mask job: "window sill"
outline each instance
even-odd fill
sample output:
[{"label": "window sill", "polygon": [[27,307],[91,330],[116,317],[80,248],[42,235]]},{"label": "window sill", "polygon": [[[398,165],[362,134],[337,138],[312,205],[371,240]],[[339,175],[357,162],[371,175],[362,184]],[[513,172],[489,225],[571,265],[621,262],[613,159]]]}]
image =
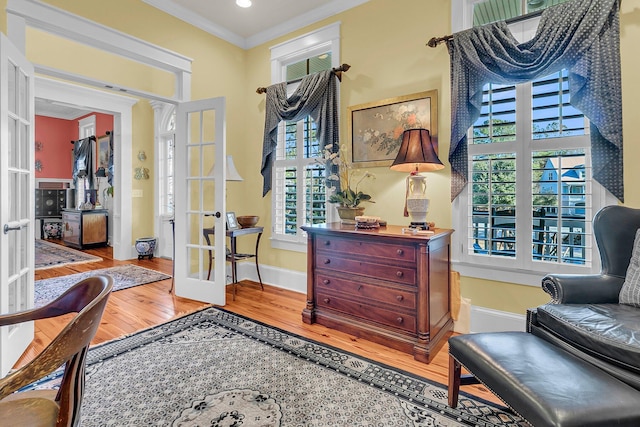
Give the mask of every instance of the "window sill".
[{"label": "window sill", "polygon": [[271,247],[274,249],[286,250],[290,251],[306,253],[307,247],[306,240],[304,243],[287,240],[280,239],[271,237],[270,241]]},{"label": "window sill", "polygon": [[463,276],[488,280],[531,286],[540,287],[542,278],[547,274],[537,271],[482,265],[472,263],[456,261],[452,261],[452,269],[457,271]]}]

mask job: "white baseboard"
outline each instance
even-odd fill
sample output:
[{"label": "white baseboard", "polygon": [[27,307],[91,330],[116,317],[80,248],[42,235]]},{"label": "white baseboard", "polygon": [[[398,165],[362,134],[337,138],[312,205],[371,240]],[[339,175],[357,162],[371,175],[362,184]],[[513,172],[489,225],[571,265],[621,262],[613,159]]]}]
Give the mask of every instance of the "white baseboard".
[{"label": "white baseboard", "polygon": [[[484,332],[515,331],[526,331],[526,316],[472,305],[470,312],[470,322],[469,329],[471,333]],[[260,270],[263,283],[273,286],[305,294],[307,290],[307,283],[306,272],[300,272],[278,268],[270,266],[261,265]],[[251,262],[238,263],[238,276],[241,280],[245,279],[254,281],[258,281],[255,264]]]},{"label": "white baseboard", "polygon": [[472,305],[471,310],[471,322],[470,329],[471,333],[484,332],[521,331],[526,331],[526,315],[521,315]]},{"label": "white baseboard", "polygon": [[[265,265],[260,265],[260,272],[263,284],[268,284],[272,286],[281,288],[301,293],[306,295],[307,289],[307,277],[306,272],[299,272]],[[258,277],[256,272],[255,263],[250,261],[237,264],[238,278],[241,280],[246,279],[258,282]]]}]

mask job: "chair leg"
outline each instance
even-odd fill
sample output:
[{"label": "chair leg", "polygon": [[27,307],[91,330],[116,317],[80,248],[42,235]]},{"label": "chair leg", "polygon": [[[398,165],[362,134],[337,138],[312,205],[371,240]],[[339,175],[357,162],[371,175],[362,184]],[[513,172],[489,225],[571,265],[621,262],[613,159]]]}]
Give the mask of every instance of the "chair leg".
[{"label": "chair leg", "polygon": [[461,365],[454,357],[450,355],[449,358],[448,390],[448,405],[453,408],[457,408],[460,385],[461,373]]}]

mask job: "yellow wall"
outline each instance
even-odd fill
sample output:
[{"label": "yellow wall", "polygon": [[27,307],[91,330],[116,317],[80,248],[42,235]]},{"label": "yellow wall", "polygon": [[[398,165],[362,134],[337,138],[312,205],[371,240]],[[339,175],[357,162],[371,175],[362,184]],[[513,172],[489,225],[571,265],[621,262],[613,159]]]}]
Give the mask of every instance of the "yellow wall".
[{"label": "yellow wall", "polygon": [[[225,96],[227,100],[227,148],[245,181],[228,183],[228,208],[239,214],[255,214],[261,217],[260,224],[266,226],[260,256],[261,262],[275,267],[299,271],[306,270],[306,254],[270,249],[271,195],[261,196],[262,180],[260,170],[264,119],[264,95],[256,95],[255,88],[270,84],[270,47],[294,37],[335,22],[341,22],[341,61],[353,66],[343,77],[341,85],[341,140],[348,144],[346,113],[349,106],[436,89],[439,96],[439,132],[440,158],[448,166],[450,99],[448,54],[444,44],[434,49],[424,46],[429,37],[451,34],[450,0],[372,0],[356,8],[246,51],[205,33],[138,1],[124,0],[46,0],[51,4],[193,58],[192,99]],[[626,205],[640,208],[640,168],[634,167],[631,160],[640,158],[640,145],[635,143],[640,127],[635,101],[640,98],[640,84],[636,77],[640,62],[635,45],[640,38],[640,10],[634,2],[624,1],[621,10],[621,42],[624,120]],[[471,298],[474,305],[523,314],[526,308],[545,302],[548,298],[539,288],[463,277],[461,283],[463,296]],[[391,223],[403,223],[404,175],[384,168],[373,168],[378,178],[368,187],[377,203],[367,206],[367,214],[382,216]],[[431,202],[429,217],[440,227],[451,227],[451,204],[449,200],[449,167],[428,175],[428,192]],[[134,156],[142,146],[151,160],[152,134],[152,113],[147,103],[142,101],[134,109]],[[135,70],[128,78],[135,84],[150,86],[156,91],[164,91],[164,77]],[[134,238],[151,233],[153,221],[150,215],[134,219]],[[136,203],[151,205],[151,188],[144,187],[144,200],[136,199]],[[39,55],[53,63],[59,59],[46,57],[46,49],[40,48]],[[0,19],[0,24],[6,33],[6,20]],[[7,0],[0,0],[0,6],[4,6]]]},{"label": "yellow wall", "polygon": [[[50,0],[44,2],[179,53],[193,59],[192,68],[192,99],[198,99],[222,96],[226,97],[228,153],[240,160],[246,147],[242,137],[245,125],[243,119],[245,107],[245,51],[166,14],[140,1],[122,0],[98,1]],[[81,45],[43,32],[30,29],[27,33],[26,57],[33,62],[166,96],[173,95],[174,79],[164,72]],[[142,165],[137,159],[138,152],[143,149],[148,155],[143,167],[149,168],[151,180],[133,180],[133,190],[143,190],[143,198],[133,198],[133,212],[132,243],[137,238],[154,234],[153,201],[154,189],[153,185],[154,169],[153,111],[147,100],[142,100],[133,107],[133,145],[132,176],[135,168]],[[6,34],[6,0],[0,0],[2,29]],[[236,160],[236,165],[241,175],[245,176],[244,169],[251,166]],[[229,194],[228,201],[243,200],[238,194]]]},{"label": "yellow wall", "polygon": [[[364,5],[250,50],[247,59],[249,89],[264,85],[270,82],[269,47],[333,22],[341,22],[341,62],[349,63],[352,67],[343,77],[341,85],[341,139],[348,142],[346,113],[349,106],[437,88],[439,96],[439,130],[440,158],[447,166],[450,132],[450,102],[449,57],[444,44],[434,49],[425,46],[426,41],[433,36],[442,36],[451,33],[450,0],[405,0],[401,2],[389,0],[372,0]],[[632,183],[640,182],[640,170],[631,166],[631,160],[640,157],[640,145],[634,143],[634,137],[640,130],[640,121],[633,119],[638,113],[634,103],[640,93],[640,84],[635,77],[640,60],[634,53],[633,46],[640,38],[640,10],[630,2],[623,2],[621,10],[621,53],[622,59],[625,154],[626,205],[640,208],[640,189]],[[462,296],[472,299],[473,305],[522,314],[529,308],[548,301],[548,296],[537,287],[508,283],[505,275],[505,282],[500,282],[461,277]],[[375,168],[376,180],[373,185],[372,194],[377,203],[367,206],[367,213],[385,218],[391,223],[403,223],[407,220],[402,216],[404,176],[384,168]],[[432,202],[428,217],[442,227],[451,227],[451,206],[449,192],[450,168],[428,175],[428,193]],[[260,257],[266,263],[286,268],[305,271],[304,257],[296,257],[294,263],[280,251],[273,251]],[[248,110],[253,120],[263,123],[264,103],[262,98],[255,100],[256,95],[248,95]],[[250,128],[251,140],[258,140],[261,136],[262,128]],[[268,214],[271,201],[269,195],[264,201],[264,211]]]}]

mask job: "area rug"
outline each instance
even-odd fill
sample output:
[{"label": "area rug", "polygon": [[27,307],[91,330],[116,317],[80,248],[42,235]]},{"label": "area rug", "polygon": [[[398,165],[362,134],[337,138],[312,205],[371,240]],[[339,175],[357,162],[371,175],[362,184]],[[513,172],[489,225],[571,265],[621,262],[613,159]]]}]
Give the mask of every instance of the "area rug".
[{"label": "area rug", "polygon": [[88,277],[100,274],[105,274],[111,276],[114,281],[113,291],[129,288],[136,286],[170,278],[170,276],[160,272],[131,264],[95,270],[65,276],[35,281],[34,286],[34,301],[35,307],[43,306],[48,302],[60,295],[67,289],[76,283]]},{"label": "area rug", "polygon": [[[309,340],[218,308],[209,308],[145,331],[92,348],[88,353],[86,386],[82,410],[82,426],[240,426],[244,427],[301,426],[416,426],[526,426],[522,419],[490,403],[461,393],[458,409],[448,407],[445,386],[347,352]],[[31,388],[52,388],[59,379],[53,376]]]},{"label": "area rug", "polygon": [[80,264],[101,261],[102,258],[60,245],[45,241],[40,239],[35,239],[35,269],[37,270],[53,268],[71,264]]}]

